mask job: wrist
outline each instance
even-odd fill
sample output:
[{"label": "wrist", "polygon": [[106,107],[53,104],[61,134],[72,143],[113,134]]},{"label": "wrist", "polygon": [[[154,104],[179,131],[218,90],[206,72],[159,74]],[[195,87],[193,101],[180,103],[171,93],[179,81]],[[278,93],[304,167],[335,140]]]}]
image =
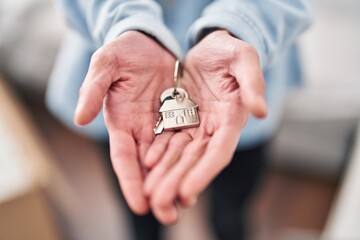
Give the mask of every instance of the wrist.
[{"label": "wrist", "polygon": [[153,17],[146,14],[138,13],[140,14],[135,14],[114,24],[108,32],[104,38],[103,45],[113,40],[126,32],[131,31],[136,31],[141,32],[156,39],[156,41],[161,42],[164,47],[174,55],[178,58],[182,58],[183,54],[182,50],[180,46],[175,38],[169,29],[158,19],[154,19]]},{"label": "wrist", "polygon": [[226,35],[232,35],[228,30],[221,28],[207,28],[203,30],[200,34],[197,40],[197,44],[198,43],[203,39],[208,36],[213,34]]}]

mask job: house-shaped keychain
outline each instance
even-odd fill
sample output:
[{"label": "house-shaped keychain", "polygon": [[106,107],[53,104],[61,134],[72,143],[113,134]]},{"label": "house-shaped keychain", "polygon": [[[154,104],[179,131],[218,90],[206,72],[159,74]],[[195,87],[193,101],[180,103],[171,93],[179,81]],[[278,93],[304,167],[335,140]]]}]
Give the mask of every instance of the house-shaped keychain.
[{"label": "house-shaped keychain", "polygon": [[197,111],[198,105],[188,98],[186,96],[185,98],[179,99],[175,98],[164,101],[159,111],[162,116],[164,127],[164,129],[172,129],[174,130],[187,127],[195,127],[199,125],[199,119]]}]

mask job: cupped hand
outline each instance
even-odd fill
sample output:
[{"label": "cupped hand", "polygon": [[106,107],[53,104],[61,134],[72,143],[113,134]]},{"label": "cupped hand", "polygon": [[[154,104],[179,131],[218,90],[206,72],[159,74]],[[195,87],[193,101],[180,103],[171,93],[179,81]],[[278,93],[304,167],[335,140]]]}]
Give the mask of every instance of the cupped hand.
[{"label": "cupped hand", "polygon": [[80,90],[80,94],[74,120],[79,125],[84,125],[92,121],[103,106],[105,123],[109,133],[111,160],[125,198],[129,206],[135,213],[144,214],[149,210],[149,204],[143,192],[143,183],[145,171],[143,164],[145,153],[154,139],[154,134],[152,130],[157,120],[159,107],[159,98],[161,91],[173,85],[172,78],[176,59],[156,41],[144,34],[136,31],[128,31],[96,51],[92,58],[87,75]]},{"label": "cupped hand", "polygon": [[151,170],[147,177],[144,187],[145,194],[150,197],[151,208],[159,221],[165,224],[173,224],[178,218],[178,211],[174,204],[178,200],[185,206],[194,205],[197,197],[210,183],[230,162],[237,145],[241,132],[245,125],[249,114],[262,118],[267,115],[267,108],[264,96],[265,86],[258,55],[255,49],[247,43],[232,37],[227,31],[218,30],[209,34],[190,50],[185,60],[184,71],[184,77],[181,84],[188,91],[190,98],[199,105],[200,127],[185,129],[177,132],[166,132],[156,137],[145,158],[145,165]]}]

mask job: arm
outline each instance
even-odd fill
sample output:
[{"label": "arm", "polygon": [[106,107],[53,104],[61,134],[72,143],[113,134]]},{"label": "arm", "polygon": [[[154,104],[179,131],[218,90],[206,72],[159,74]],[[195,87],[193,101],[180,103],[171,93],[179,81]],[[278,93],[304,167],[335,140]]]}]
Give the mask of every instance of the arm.
[{"label": "arm", "polygon": [[181,50],[176,40],[163,22],[162,15],[162,11],[160,7],[155,1],[143,0],[130,1],[128,0],[109,0],[105,1],[99,0],[62,0],[58,2],[69,26],[79,33],[85,38],[88,39],[98,48],[111,41],[123,33],[130,30],[139,30],[155,38],[167,49],[180,59],[182,55]]},{"label": "arm", "polygon": [[300,34],[309,26],[312,21],[312,13],[314,1],[304,0],[281,1],[273,0],[219,0],[209,5],[204,11],[202,15],[191,27],[188,32],[189,45],[192,46],[198,42],[207,29],[216,28],[222,28],[227,30],[236,37],[252,45],[257,51],[263,69],[269,66],[274,61],[281,51],[295,41]]},{"label": "arm", "polygon": [[[110,151],[114,170],[118,177],[121,188],[129,206],[135,213],[142,214],[148,212],[148,203],[142,191],[143,180],[146,172],[142,164],[144,156],[154,137],[152,130],[158,117],[159,102],[158,98],[162,90],[172,85],[172,77],[175,60],[174,55],[180,56],[180,50],[175,40],[162,22],[160,8],[155,2],[142,0],[124,1],[110,0],[106,1],[92,0],[63,0],[62,6],[69,24],[98,50],[92,56],[87,75],[82,85],[76,110],[74,120],[78,125],[84,125],[92,121],[102,107],[104,111],[104,120],[109,133]],[[148,36],[154,36],[158,41]]]},{"label": "arm", "polygon": [[[304,1],[257,1],[253,0],[249,1],[222,0],[216,1],[205,9],[203,16],[194,23],[189,31],[188,36],[191,49],[185,59],[185,78],[184,83],[190,91],[190,95],[199,105],[201,122],[199,128],[181,131],[172,137],[167,147],[169,152],[174,147],[186,154],[171,155],[171,157],[161,156],[151,149],[148,152],[152,154],[151,158],[145,159],[145,163],[151,163],[158,162],[146,180],[145,187],[146,194],[151,195],[151,203],[154,214],[161,221],[166,224],[175,222],[177,217],[170,205],[179,197],[184,206],[194,203],[196,198],[225,167],[229,164],[242,130],[245,126],[249,113],[257,117],[265,117],[267,113],[267,108],[265,100],[265,86],[262,70],[269,67],[282,50],[292,43],[310,22],[310,10]],[[158,149],[156,139],[152,148]],[[188,139],[179,135],[189,134]],[[182,144],[187,141],[191,143]]]}]

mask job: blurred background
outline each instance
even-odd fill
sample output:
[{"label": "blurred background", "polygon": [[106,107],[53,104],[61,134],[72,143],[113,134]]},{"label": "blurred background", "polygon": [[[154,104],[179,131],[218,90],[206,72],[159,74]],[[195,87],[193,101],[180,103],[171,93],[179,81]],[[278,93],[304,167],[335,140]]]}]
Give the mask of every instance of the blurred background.
[{"label": "blurred background", "polygon": [[[86,240],[97,239],[132,240],[123,204],[118,199],[110,179],[110,170],[102,162],[108,160],[100,144],[65,128],[49,113],[44,105],[44,94],[49,76],[62,38],[67,30],[52,0],[4,1],[0,1],[0,240],[34,239],[38,240],[67,239]],[[336,240],[360,240],[360,78],[360,0],[329,0],[319,1],[313,26],[300,38],[300,42],[305,82],[302,87],[290,92],[281,127],[270,146],[271,158],[268,168],[248,208],[254,240],[290,239],[308,240],[313,239]],[[163,232],[167,240],[213,240],[212,231],[207,222],[207,202],[205,193],[195,208],[183,212],[181,222]]]}]

